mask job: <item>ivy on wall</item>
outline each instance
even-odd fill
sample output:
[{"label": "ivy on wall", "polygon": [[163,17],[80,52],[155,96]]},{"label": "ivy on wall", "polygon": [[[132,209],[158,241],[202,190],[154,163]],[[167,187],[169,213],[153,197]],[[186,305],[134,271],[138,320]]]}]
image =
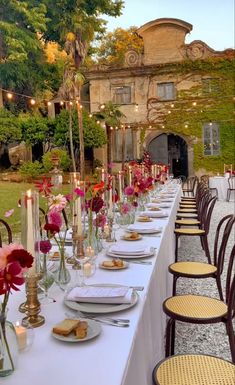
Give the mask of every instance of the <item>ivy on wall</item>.
[{"label": "ivy on wall", "polygon": [[[195,171],[202,169],[215,172],[223,172],[223,167],[224,163],[229,164],[234,163],[235,153],[235,130],[234,123],[235,119],[234,110],[234,80],[235,62],[234,57],[216,57],[201,61],[185,61],[180,63],[167,65],[164,69],[169,73],[176,73],[182,81],[187,73],[187,80],[193,79],[199,74],[198,79],[190,89],[178,91],[177,100],[173,102],[175,107],[169,106],[164,102],[161,109],[165,109],[164,126],[164,131],[178,134],[193,140],[194,154],[194,167]],[[219,124],[220,140],[220,155],[216,156],[212,156],[204,155],[204,150],[202,132],[203,123],[215,122]]]}]

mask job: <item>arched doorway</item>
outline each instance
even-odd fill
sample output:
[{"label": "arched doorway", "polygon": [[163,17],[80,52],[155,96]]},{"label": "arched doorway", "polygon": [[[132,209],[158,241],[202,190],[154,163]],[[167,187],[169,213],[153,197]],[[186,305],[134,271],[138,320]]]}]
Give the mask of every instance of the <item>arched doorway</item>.
[{"label": "arched doorway", "polygon": [[161,163],[170,165],[170,172],[174,174],[175,177],[182,175],[188,176],[188,147],[186,141],[181,137],[177,135],[171,134],[167,134],[163,133],[151,140],[148,146],[148,150],[151,156],[153,162]]}]

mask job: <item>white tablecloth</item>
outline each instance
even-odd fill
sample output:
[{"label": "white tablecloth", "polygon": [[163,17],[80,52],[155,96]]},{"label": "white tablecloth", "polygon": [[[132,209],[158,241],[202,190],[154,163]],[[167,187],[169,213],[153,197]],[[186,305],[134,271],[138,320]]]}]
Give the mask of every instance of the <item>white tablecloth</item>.
[{"label": "white tablecloth", "polygon": [[[124,328],[102,325],[102,332],[96,339],[79,343],[64,343],[53,338],[51,332],[53,326],[65,318],[65,312],[69,310],[63,303],[64,293],[56,285],[51,288],[50,295],[56,299],[56,303],[42,306],[41,312],[46,318],[45,324],[35,330],[35,339],[33,345],[29,351],[20,353],[19,360],[16,370],[11,376],[1,379],[1,383],[9,385],[48,385],[52,384],[61,385],[152,385],[151,375],[154,365],[164,357],[165,316],[162,310],[162,302],[166,297],[171,295],[171,288],[172,278],[167,269],[168,265],[174,260],[174,238],[173,233],[175,217],[182,189],[179,189],[172,208],[168,210],[170,217],[156,220],[157,224],[163,227],[162,237],[145,236],[146,242],[150,245],[157,247],[157,253],[151,260],[153,265],[130,264],[128,269],[117,271],[110,271],[99,269],[94,276],[89,279],[88,283],[115,283],[135,286],[144,285],[144,291],[139,293],[139,301],[134,307],[120,313],[114,313],[110,315],[130,319],[130,328]],[[15,321],[21,319],[21,315],[17,310],[19,304],[25,300],[23,289],[19,292],[14,292],[9,303],[9,320]]]},{"label": "white tablecloth", "polygon": [[[218,199],[221,200],[225,201],[227,197],[227,190],[229,186],[228,182],[228,178],[221,176],[217,176],[213,177],[210,177],[209,180],[209,187],[212,188],[216,188],[218,192]],[[231,197],[232,199],[232,196]]]}]

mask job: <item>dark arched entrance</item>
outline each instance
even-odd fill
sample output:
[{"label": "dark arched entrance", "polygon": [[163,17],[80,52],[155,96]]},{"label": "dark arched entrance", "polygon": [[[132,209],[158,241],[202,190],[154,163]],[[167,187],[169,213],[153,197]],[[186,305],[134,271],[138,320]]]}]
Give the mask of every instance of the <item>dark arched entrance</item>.
[{"label": "dark arched entrance", "polygon": [[166,134],[164,133],[154,138],[148,145],[148,150],[151,156],[153,162],[161,163],[170,165],[170,172],[174,174],[175,177],[182,175],[188,176],[188,153],[187,144],[184,139],[177,135],[171,134]]}]

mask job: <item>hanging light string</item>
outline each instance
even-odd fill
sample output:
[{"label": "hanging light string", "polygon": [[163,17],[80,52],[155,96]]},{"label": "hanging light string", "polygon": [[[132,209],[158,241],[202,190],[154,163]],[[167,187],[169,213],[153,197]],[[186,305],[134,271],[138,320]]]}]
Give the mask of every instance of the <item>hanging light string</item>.
[{"label": "hanging light string", "polygon": [[[172,110],[179,110],[176,106],[182,103],[187,104],[185,103],[191,102],[192,107],[196,107],[201,101],[217,101],[227,99],[231,99],[231,101],[235,102],[235,96],[231,95],[220,97],[217,98],[215,97],[206,97],[190,98],[186,100],[180,99],[174,101],[160,100],[156,98],[151,98],[148,104],[161,104],[169,109],[167,110],[167,114],[171,114]],[[141,130],[145,128],[151,129],[155,129],[159,127],[163,129],[166,128],[164,124],[160,122],[148,122],[144,123],[138,122],[134,122],[130,123],[124,123],[119,126],[114,127],[110,126],[110,130],[129,129],[135,128]],[[81,110],[84,104],[88,104],[97,105],[99,110],[105,110],[105,103],[101,103],[97,102],[90,103],[90,101],[82,100],[78,100],[78,98],[66,100],[66,99],[59,98],[58,102],[61,106],[66,105],[73,106],[74,104],[78,105]],[[28,95],[5,89],[0,86],[0,91],[4,92],[6,96],[9,101],[13,101],[14,95],[22,97],[27,98],[32,106],[35,106],[37,103],[37,98],[32,96]],[[144,106],[146,107],[146,103],[138,104],[140,103],[133,103],[135,113],[139,113],[139,107]],[[44,102],[49,108],[52,104],[54,99],[48,100],[43,99]],[[178,126],[182,124],[177,121],[171,121],[171,125]],[[231,122],[235,120],[233,119],[221,120],[220,118],[220,122]],[[90,118],[95,118],[96,112],[88,114]],[[182,123],[183,127],[188,128],[189,124],[187,123]],[[98,119],[95,123],[103,125]],[[211,112],[210,106],[203,106],[204,109],[209,107]],[[156,108],[151,107],[152,111]],[[160,112],[157,109],[156,112]]]}]

